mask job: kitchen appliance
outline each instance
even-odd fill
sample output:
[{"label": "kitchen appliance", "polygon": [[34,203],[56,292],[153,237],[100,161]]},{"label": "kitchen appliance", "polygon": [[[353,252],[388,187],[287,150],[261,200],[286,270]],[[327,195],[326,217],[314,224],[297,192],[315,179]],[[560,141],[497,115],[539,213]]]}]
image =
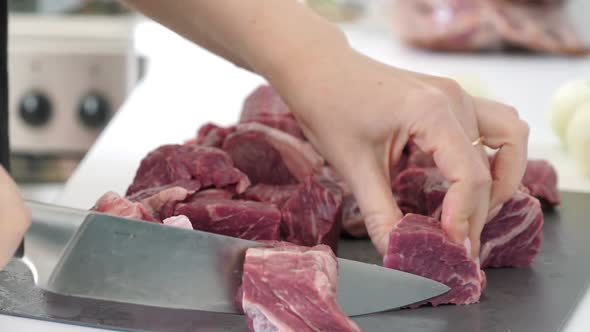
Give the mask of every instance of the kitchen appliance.
[{"label": "kitchen appliance", "polygon": [[[143,222],[104,214],[32,202],[27,202],[32,214],[33,224],[25,236],[24,257],[21,249],[17,254],[31,269],[37,286],[53,293],[91,299],[106,300],[168,308],[200,310],[216,312],[238,313],[235,304],[235,296],[241,281],[241,270],[246,249],[265,245],[258,242],[248,241],[206,232],[181,229],[156,223]],[[359,315],[393,309],[428,299],[445,293],[450,288],[435,281],[403,272],[339,258],[339,303],[347,315]]]},{"label": "kitchen appliance", "polygon": [[9,18],[9,105],[11,149],[13,153],[13,175],[17,180],[26,181],[46,180],[51,181],[65,180],[70,174],[124,100],[138,79],[138,61],[134,53],[133,36],[134,18],[126,15],[109,16],[91,15],[41,15],[12,13]]}]

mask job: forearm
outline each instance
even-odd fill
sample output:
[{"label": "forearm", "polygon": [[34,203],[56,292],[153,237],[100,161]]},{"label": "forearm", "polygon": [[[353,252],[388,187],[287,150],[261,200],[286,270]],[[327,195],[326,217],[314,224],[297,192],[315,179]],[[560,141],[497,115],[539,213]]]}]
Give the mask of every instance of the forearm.
[{"label": "forearm", "polygon": [[149,0],[123,0],[128,4],[183,36],[236,64],[260,74],[272,82],[285,80],[296,66],[304,63],[330,61],[331,53],[326,51],[348,47],[345,37],[337,28],[314,13],[306,7],[294,0],[195,0],[173,1]]}]

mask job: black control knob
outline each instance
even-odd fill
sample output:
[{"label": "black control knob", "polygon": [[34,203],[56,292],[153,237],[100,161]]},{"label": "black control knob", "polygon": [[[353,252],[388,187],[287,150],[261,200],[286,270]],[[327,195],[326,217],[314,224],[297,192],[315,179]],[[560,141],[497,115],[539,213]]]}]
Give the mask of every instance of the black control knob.
[{"label": "black control knob", "polygon": [[93,93],[85,96],[81,99],[78,109],[80,121],[87,127],[92,128],[99,128],[104,126],[108,122],[110,115],[110,106],[106,98],[98,94]]},{"label": "black control knob", "polygon": [[51,103],[48,97],[44,94],[37,91],[32,91],[22,97],[19,106],[19,113],[24,122],[32,126],[37,127],[42,126],[48,123],[52,114]]}]

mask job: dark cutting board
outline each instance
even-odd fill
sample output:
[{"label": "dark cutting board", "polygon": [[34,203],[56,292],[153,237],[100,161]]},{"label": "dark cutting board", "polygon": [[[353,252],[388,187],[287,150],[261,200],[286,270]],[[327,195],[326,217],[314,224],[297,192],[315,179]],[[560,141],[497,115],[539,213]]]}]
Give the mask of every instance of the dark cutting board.
[{"label": "dark cutting board", "polygon": [[[542,251],[531,268],[519,269],[495,269],[487,270],[488,285],[479,305],[428,307],[410,310],[399,310],[359,317],[354,320],[366,331],[402,331],[409,332],[426,331],[433,332],[454,331],[560,331],[587,290],[590,276],[590,194],[563,193],[563,203],[556,211],[545,214],[544,243]],[[31,275],[20,262],[12,262],[5,271],[0,272],[0,313],[78,324],[127,330],[178,331],[247,331],[244,316],[184,311],[75,299],[45,293],[34,288]],[[381,262],[368,241],[342,240],[340,252],[342,257],[377,263]]]}]

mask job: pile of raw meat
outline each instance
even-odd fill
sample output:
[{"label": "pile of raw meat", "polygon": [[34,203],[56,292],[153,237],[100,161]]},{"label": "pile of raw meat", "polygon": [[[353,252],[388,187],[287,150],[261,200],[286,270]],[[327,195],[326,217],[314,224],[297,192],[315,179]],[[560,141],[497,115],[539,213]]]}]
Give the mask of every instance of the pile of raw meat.
[{"label": "pile of raw meat", "polygon": [[571,55],[587,55],[588,49],[565,15],[562,0],[394,0],[394,22],[396,30],[402,40],[419,48],[448,51],[471,51],[499,49],[505,46],[511,46],[541,52]]},{"label": "pile of raw meat", "polygon": [[[335,326],[340,331],[355,331],[359,328],[342,312],[336,302],[337,262],[335,255],[341,234],[357,237],[367,237],[362,215],[352,194],[334,171],[307,141],[291,112],[270,86],[260,86],[245,101],[238,124],[228,127],[206,124],[199,129],[196,137],[182,144],[160,146],[148,154],[141,162],[134,179],[124,196],[109,192],[99,199],[93,209],[100,212],[269,243],[267,248],[252,248],[247,251],[244,268],[243,284],[236,300],[247,315],[250,328],[255,331],[265,331],[289,329],[300,331],[331,330],[325,326]],[[439,220],[442,200],[449,185],[434,165],[433,159],[409,143],[400,160],[391,170],[392,192],[405,215],[391,234],[388,252],[384,259],[384,266],[428,277],[448,285],[452,290],[427,302],[433,305],[446,303],[465,304],[477,302],[485,286],[485,275],[481,268],[492,267],[522,267],[530,265],[540,249],[543,220],[540,199],[547,208],[559,203],[556,173],[545,161],[530,161],[521,188],[495,215],[491,215],[482,233],[482,243],[479,261],[469,258],[467,247],[452,243],[442,231]]]}]

